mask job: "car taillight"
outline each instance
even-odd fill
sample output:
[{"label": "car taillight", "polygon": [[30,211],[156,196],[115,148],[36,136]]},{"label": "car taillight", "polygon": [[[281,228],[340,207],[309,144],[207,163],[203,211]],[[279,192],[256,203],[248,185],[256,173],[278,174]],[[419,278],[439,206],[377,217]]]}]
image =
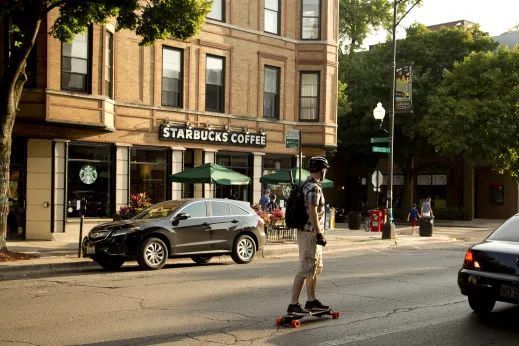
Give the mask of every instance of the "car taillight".
[{"label": "car taillight", "polygon": [[473,254],[472,250],[468,250],[465,256],[463,267],[467,269],[480,269],[481,267],[479,263],[475,258],[474,254]]},{"label": "car taillight", "polygon": [[258,223],[261,223],[259,224],[263,225],[265,224],[264,220],[260,217],[258,217],[258,221],[257,219]]}]

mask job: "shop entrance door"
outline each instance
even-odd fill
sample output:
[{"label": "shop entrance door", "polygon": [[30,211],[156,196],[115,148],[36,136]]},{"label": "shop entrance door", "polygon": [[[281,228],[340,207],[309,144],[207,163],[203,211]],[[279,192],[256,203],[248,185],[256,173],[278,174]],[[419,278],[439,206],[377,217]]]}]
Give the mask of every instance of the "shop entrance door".
[{"label": "shop entrance door", "polygon": [[26,188],[25,184],[26,180],[25,170],[18,167],[11,167],[10,173],[8,198],[9,202],[9,209],[7,231],[7,240],[25,239],[26,204]]}]

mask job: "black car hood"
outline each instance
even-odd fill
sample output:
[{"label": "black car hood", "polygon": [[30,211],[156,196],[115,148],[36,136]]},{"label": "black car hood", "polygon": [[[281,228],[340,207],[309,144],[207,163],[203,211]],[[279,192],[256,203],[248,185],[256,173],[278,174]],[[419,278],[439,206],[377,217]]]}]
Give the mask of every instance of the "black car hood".
[{"label": "black car hood", "polygon": [[93,228],[93,230],[104,229],[113,229],[126,228],[140,226],[145,226],[149,225],[158,221],[158,219],[141,220],[139,219],[129,219],[127,220],[122,220],[114,221],[102,224],[97,226]]}]

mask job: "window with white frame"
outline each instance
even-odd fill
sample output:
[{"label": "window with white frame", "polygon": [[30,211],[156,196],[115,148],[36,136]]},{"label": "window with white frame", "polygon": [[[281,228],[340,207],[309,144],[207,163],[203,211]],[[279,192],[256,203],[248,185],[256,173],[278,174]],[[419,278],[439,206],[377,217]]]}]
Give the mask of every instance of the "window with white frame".
[{"label": "window with white frame", "polygon": [[321,0],[302,0],[301,5],[301,38],[304,40],[320,40],[320,26],[321,18],[320,14],[321,6]]},{"label": "window with white frame", "polygon": [[301,72],[300,77],[300,121],[319,121],[319,72]]},{"label": "window with white frame", "polygon": [[176,107],[182,107],[182,51],[180,50],[168,47],[163,47],[163,59],[162,82],[162,105]]},{"label": "window with white frame", "polygon": [[76,35],[71,43],[66,42],[62,43],[62,52],[61,81],[62,89],[74,91],[87,92],[89,91],[89,66],[90,62],[89,45],[89,30],[87,29],[84,33]]},{"label": "window with white frame", "polygon": [[207,17],[207,18],[220,21],[225,22],[225,0],[213,0],[211,11]]},{"label": "window with white frame", "polygon": [[265,66],[264,71],[264,117],[266,118],[279,119],[279,104],[280,94],[279,90],[280,72],[280,67]]},{"label": "window with white frame", "polygon": [[279,35],[280,33],[280,0],[264,0],[264,31],[268,33]]}]

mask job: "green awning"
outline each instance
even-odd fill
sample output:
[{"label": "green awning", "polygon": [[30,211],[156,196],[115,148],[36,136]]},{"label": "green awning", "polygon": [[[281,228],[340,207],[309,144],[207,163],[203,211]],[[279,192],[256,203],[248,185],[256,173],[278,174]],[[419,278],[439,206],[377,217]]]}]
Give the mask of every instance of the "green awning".
[{"label": "green awning", "polygon": [[[290,170],[280,170],[280,171],[264,176],[260,177],[260,182],[264,184],[270,184],[274,185],[281,184],[290,184],[290,173],[289,175]],[[330,180],[325,178],[323,182],[320,183],[323,188],[334,188],[334,183]],[[294,181],[295,182],[299,182],[299,168],[296,167],[291,169]],[[302,180],[306,180],[310,173],[309,171],[302,169],[301,172]]]},{"label": "green awning", "polygon": [[208,163],[171,175],[170,178],[171,182],[181,183],[200,184],[238,185],[248,185],[251,179],[248,177],[232,170],[216,164]]}]

